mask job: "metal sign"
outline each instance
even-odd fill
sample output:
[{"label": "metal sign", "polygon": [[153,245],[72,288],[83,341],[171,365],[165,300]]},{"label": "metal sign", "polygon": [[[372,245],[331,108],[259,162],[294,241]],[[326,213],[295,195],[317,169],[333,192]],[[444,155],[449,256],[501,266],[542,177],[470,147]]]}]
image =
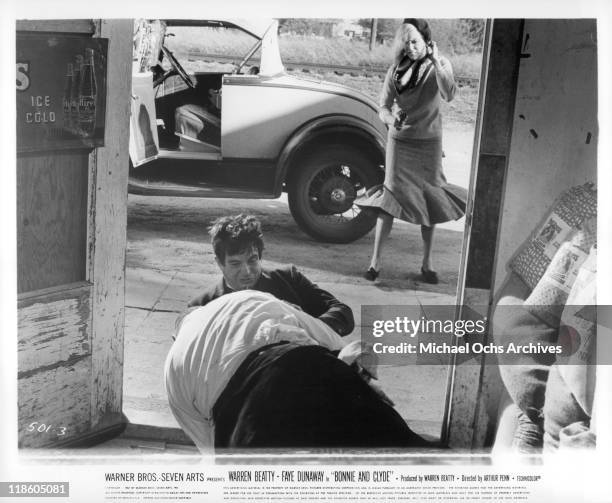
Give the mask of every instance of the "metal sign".
[{"label": "metal sign", "polygon": [[94,148],[104,145],[107,53],[108,39],[46,34],[19,34],[17,35],[16,66],[17,136],[17,152],[27,152],[45,150],[85,148]]}]

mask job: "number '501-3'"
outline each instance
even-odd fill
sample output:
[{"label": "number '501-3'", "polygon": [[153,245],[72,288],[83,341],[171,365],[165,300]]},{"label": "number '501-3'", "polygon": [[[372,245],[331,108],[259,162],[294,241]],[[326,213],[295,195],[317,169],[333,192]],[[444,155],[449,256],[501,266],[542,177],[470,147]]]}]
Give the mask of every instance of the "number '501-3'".
[{"label": "number '501-3'", "polygon": [[58,436],[62,436],[66,434],[66,427],[63,426],[55,427],[51,424],[47,425],[43,423],[36,422],[32,422],[26,428],[28,432],[49,433],[54,433]]}]

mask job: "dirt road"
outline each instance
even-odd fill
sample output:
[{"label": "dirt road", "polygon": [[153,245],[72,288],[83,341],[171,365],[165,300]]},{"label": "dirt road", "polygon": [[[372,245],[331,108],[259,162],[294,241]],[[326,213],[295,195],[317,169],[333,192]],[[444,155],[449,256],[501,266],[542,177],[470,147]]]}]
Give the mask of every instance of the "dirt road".
[{"label": "dirt road", "polygon": [[[409,303],[454,304],[462,237],[463,221],[448,223],[435,231],[435,266],[442,281],[437,285],[424,284],[419,279],[421,244],[420,227],[397,221],[392,231],[379,280],[374,285],[362,278],[373,246],[373,232],[352,244],[340,245],[315,242],[300,230],[291,217],[285,197],[277,200],[251,200],[154,197],[129,195],[128,222],[126,317],[124,393],[124,408],[132,421],[172,424],[166,402],[161,369],[169,347],[176,313],[182,310],[190,298],[219,277],[206,231],[212,221],[219,216],[243,212],[256,215],[263,223],[265,245],[264,262],[270,267],[293,263],[312,280],[351,306],[356,316],[357,326],[351,338],[359,338],[360,305],[369,304],[383,305]],[[393,367],[382,369],[379,381],[395,402],[399,411],[416,430],[434,436],[439,432],[444,404],[447,369],[443,365]],[[472,130],[465,128],[448,131],[445,138],[445,171],[450,182],[467,187],[472,143]]]},{"label": "dirt road", "polygon": [[[373,233],[353,243],[345,245],[318,243],[302,232],[292,220],[285,197],[275,200],[205,199],[174,197],[149,197],[129,195],[127,267],[145,268],[186,272],[211,273],[216,271],[206,232],[212,221],[219,216],[243,212],[252,213],[262,219],[266,243],[265,258],[271,266],[290,262],[296,264],[316,280],[358,283],[368,264],[373,242]],[[389,252],[385,254],[384,270],[379,284],[406,288],[413,287],[420,267],[421,240],[418,227],[397,220],[391,235]],[[457,274],[459,250],[463,224],[462,220],[439,225],[435,240],[435,264],[441,275],[442,285],[422,287],[433,291],[454,294]],[[444,149],[445,153],[444,166],[448,181],[467,188],[468,183],[473,131],[463,127],[445,132]]]}]

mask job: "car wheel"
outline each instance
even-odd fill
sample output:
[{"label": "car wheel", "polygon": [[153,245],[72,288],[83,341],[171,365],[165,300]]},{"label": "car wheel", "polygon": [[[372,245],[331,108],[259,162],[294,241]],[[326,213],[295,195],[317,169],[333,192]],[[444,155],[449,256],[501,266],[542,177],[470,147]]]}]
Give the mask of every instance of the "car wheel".
[{"label": "car wheel", "polygon": [[330,145],[310,154],[295,167],[288,184],[288,200],[291,213],[301,229],[317,240],[336,243],[349,243],[368,233],[376,223],[376,214],[370,211],[364,211],[354,204],[355,199],[363,195],[368,188],[382,181],[381,172],[377,165],[355,148],[342,145]]}]

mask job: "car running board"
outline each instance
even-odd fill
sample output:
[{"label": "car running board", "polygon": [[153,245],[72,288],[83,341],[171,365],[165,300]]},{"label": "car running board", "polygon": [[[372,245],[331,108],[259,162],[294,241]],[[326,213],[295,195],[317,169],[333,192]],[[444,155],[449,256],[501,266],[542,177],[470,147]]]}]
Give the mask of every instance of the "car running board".
[{"label": "car running board", "polygon": [[273,193],[265,191],[258,191],[251,188],[243,187],[230,187],[212,184],[201,183],[197,185],[192,185],[153,180],[146,180],[130,177],[128,184],[128,192],[132,194],[142,195],[165,196],[191,197],[212,198],[233,198],[256,199],[275,199],[277,198]]}]

